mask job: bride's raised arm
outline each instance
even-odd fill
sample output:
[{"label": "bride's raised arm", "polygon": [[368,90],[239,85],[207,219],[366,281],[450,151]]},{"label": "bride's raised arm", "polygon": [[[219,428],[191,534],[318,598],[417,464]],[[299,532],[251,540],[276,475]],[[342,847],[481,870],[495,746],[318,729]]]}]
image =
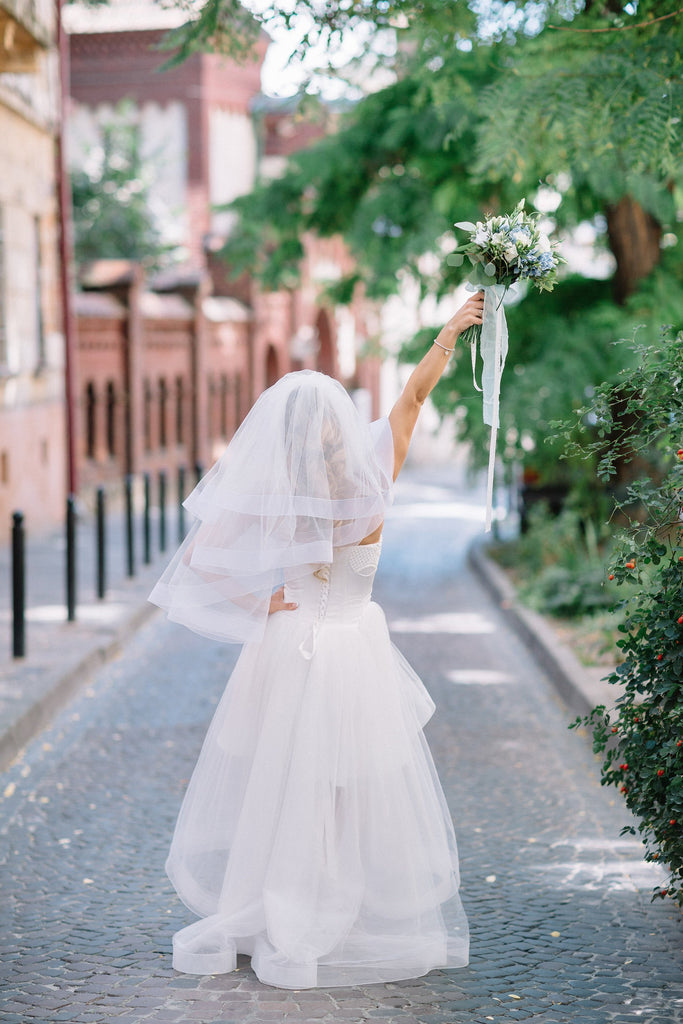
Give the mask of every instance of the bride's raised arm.
[{"label": "bride's raised arm", "polygon": [[394,480],[398,475],[407,455],[411,438],[422,406],[441,376],[460,334],[472,325],[481,324],[483,316],[484,292],[478,292],[469,298],[442,328],[429,350],[411,374],[389,417],[394,443]]}]

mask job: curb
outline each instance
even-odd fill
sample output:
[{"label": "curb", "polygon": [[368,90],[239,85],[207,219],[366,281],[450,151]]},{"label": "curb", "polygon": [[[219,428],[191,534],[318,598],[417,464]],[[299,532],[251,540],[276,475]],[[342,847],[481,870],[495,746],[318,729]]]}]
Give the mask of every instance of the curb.
[{"label": "curb", "polygon": [[476,540],[468,550],[467,557],[468,563],[500,608],[519,636],[546,674],[569,710],[581,716],[588,715],[600,701],[594,687],[581,664],[570,649],[562,643],[540,615],[520,603],[514,587],[504,573],[485,553],[486,541]]},{"label": "curb", "polygon": [[0,735],[0,771],[4,771],[12,763],[31,740],[51,723],[96,671],[119,654],[126,643],[158,609],[148,601],[136,607],[114,627],[111,636],[105,641],[97,641],[60,675],[47,685],[45,691],[27,708],[12,721],[6,723]]}]

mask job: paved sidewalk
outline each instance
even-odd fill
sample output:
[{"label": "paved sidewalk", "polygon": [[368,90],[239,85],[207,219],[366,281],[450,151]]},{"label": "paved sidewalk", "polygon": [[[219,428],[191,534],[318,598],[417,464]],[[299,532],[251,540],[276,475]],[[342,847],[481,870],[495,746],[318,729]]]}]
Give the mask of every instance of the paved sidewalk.
[{"label": "paved sidewalk", "polygon": [[0,548],[0,579],[4,580],[0,593],[0,770],[7,766],[33,736],[47,725],[103,663],[115,656],[138,628],[155,611],[146,598],[178,541],[177,510],[168,508],[166,528],[167,553],[159,552],[158,510],[153,509],[151,539],[152,564],[143,565],[143,523],[138,516],[134,529],[135,577],[128,578],[123,512],[115,510],[107,516],[107,589],[105,599],[96,598],[96,567],[95,524],[92,515],[80,515],[77,527],[77,599],[76,622],[67,622],[66,599],[66,548],[64,530],[34,538],[28,524],[26,543],[26,658],[12,659],[11,570],[11,543]]},{"label": "paved sidewalk", "polygon": [[203,978],[178,975],[170,966],[170,933],[191,920],[164,877],[163,865],[181,796],[236,652],[194,636],[157,616],[137,632],[120,657],[93,675],[90,684],[4,774],[0,786],[0,970],[3,1023],[140,1024],[267,1024],[278,1020],[290,1024],[485,1024],[522,1020],[540,1024],[683,1024],[683,919],[670,901],[650,902],[650,891],[662,872],[643,862],[639,842],[618,834],[628,815],[617,794],[602,788],[587,738],[567,730],[570,714],[466,563],[467,545],[481,530],[481,506],[442,480],[407,478],[387,526],[376,596],[385,609],[396,642],[423,677],[438,706],[427,731],[459,835],[465,905],[472,927],[472,962],[468,968],[385,986],[285,993],[259,984],[244,958],[235,974]]},{"label": "paved sidewalk", "polygon": [[487,545],[481,536],[469,547],[468,558],[470,566],[501,609],[517,634],[526,645],[548,677],[568,708],[578,715],[586,716],[598,703],[612,709],[621,691],[619,687],[607,682],[608,668],[584,667],[569,646],[561,642],[549,622],[538,613],[526,606],[518,599],[516,591],[506,574],[494,560],[487,556]]}]

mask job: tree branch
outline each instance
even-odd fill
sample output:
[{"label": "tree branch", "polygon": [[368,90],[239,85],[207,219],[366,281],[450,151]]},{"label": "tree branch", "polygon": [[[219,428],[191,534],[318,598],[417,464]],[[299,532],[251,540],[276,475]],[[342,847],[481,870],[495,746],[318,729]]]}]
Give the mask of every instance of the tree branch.
[{"label": "tree branch", "polygon": [[561,26],[550,24],[547,27],[554,30],[585,34],[589,34],[613,32],[621,32],[626,30],[647,27],[671,18],[683,13],[683,8],[680,8],[675,11],[665,15],[646,21],[634,24],[589,29],[573,28],[569,26]]}]

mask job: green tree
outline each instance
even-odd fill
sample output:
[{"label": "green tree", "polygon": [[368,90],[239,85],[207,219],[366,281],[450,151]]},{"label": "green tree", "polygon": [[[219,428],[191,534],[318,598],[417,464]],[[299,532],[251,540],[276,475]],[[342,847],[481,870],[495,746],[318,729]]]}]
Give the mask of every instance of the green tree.
[{"label": "green tree", "polygon": [[[541,475],[571,483],[587,480],[582,466],[558,468],[558,447],[544,444],[550,420],[567,413],[591,389],[622,366],[613,342],[643,322],[654,339],[662,321],[681,325],[681,244],[676,244],[681,197],[680,110],[683,105],[680,57],[683,19],[674,5],[643,1],[636,12],[627,4],[488,5],[488,18],[476,18],[466,4],[425,3],[426,17],[403,30],[396,83],[363,99],[340,121],[339,130],[312,149],[293,156],[287,174],[234,204],[241,220],[224,253],[236,270],[252,269],[270,289],[295,282],[304,233],[343,234],[356,258],[356,273],[336,286],[334,298],[345,302],[360,279],[369,295],[381,297],[396,291],[398,274],[408,270],[426,293],[446,294],[461,278],[462,271],[447,264],[453,222],[512,207],[523,194],[532,199],[541,184],[555,190],[559,204],[552,216],[564,234],[586,219],[607,225],[601,244],[613,251],[617,268],[612,284],[570,277],[550,296],[529,295],[509,314],[511,349],[503,392],[502,423],[510,454],[524,458]],[[456,360],[434,395],[444,412],[472,394],[468,358]],[[460,427],[474,443],[473,451],[485,458],[485,430],[469,401]],[[406,347],[405,358],[416,358],[432,340],[429,331]],[[389,13],[410,16],[411,4],[395,4]],[[440,255],[440,265],[422,259],[425,252]]]},{"label": "green tree", "polygon": [[478,134],[474,173],[496,182],[503,173],[527,189],[537,180],[569,175],[570,191],[559,211],[559,223],[570,224],[577,218],[602,213],[606,217],[608,243],[616,259],[615,299],[622,304],[659,261],[663,228],[675,228],[681,178],[680,112],[683,100],[681,44],[683,40],[683,22],[678,4],[658,2],[589,4],[570,23],[551,23],[535,38],[501,53],[501,72],[482,97],[484,117]]},{"label": "green tree", "polygon": [[[477,41],[471,16],[468,35],[465,3],[425,3],[429,17],[407,28],[397,62],[398,84],[361,100],[334,138],[323,141],[314,152],[295,156],[286,184],[273,185],[273,200],[286,190],[288,202],[276,208],[278,238],[313,228],[323,234],[339,231],[347,237],[370,290],[385,293],[392,288],[392,269],[400,265],[414,272],[420,251],[434,251],[454,220],[475,217],[480,209],[500,209],[545,182],[563,192],[556,219],[563,228],[602,213],[607,223],[607,242],[616,259],[615,294],[621,304],[659,261],[662,231],[673,232],[680,203],[681,163],[680,110],[683,104],[681,73],[682,18],[671,5],[644,1],[629,15],[631,5],[615,3],[613,11],[591,3],[575,6],[573,20],[554,27],[548,20],[561,5],[540,6],[545,27],[532,38],[524,36],[530,17],[525,4],[517,4],[519,33],[492,41]],[[259,213],[267,209],[266,233],[271,231],[273,210],[262,195],[239,204],[260,260],[268,245],[258,246]],[[388,5],[389,15],[410,15],[414,7],[401,3]],[[444,265],[438,284],[449,288],[455,276]],[[369,5],[351,4],[355,17],[367,17]],[[267,263],[269,281],[273,279],[274,263]],[[500,18],[489,18],[489,27],[501,24]]]},{"label": "green tree", "polygon": [[155,175],[153,166],[141,156],[138,128],[130,119],[127,106],[122,105],[112,119],[102,126],[101,146],[91,153],[84,166],[71,173],[76,261],[80,263],[103,258],[124,258],[142,262],[149,268],[157,268],[173,258],[175,248],[165,242],[150,207],[150,197]]}]

